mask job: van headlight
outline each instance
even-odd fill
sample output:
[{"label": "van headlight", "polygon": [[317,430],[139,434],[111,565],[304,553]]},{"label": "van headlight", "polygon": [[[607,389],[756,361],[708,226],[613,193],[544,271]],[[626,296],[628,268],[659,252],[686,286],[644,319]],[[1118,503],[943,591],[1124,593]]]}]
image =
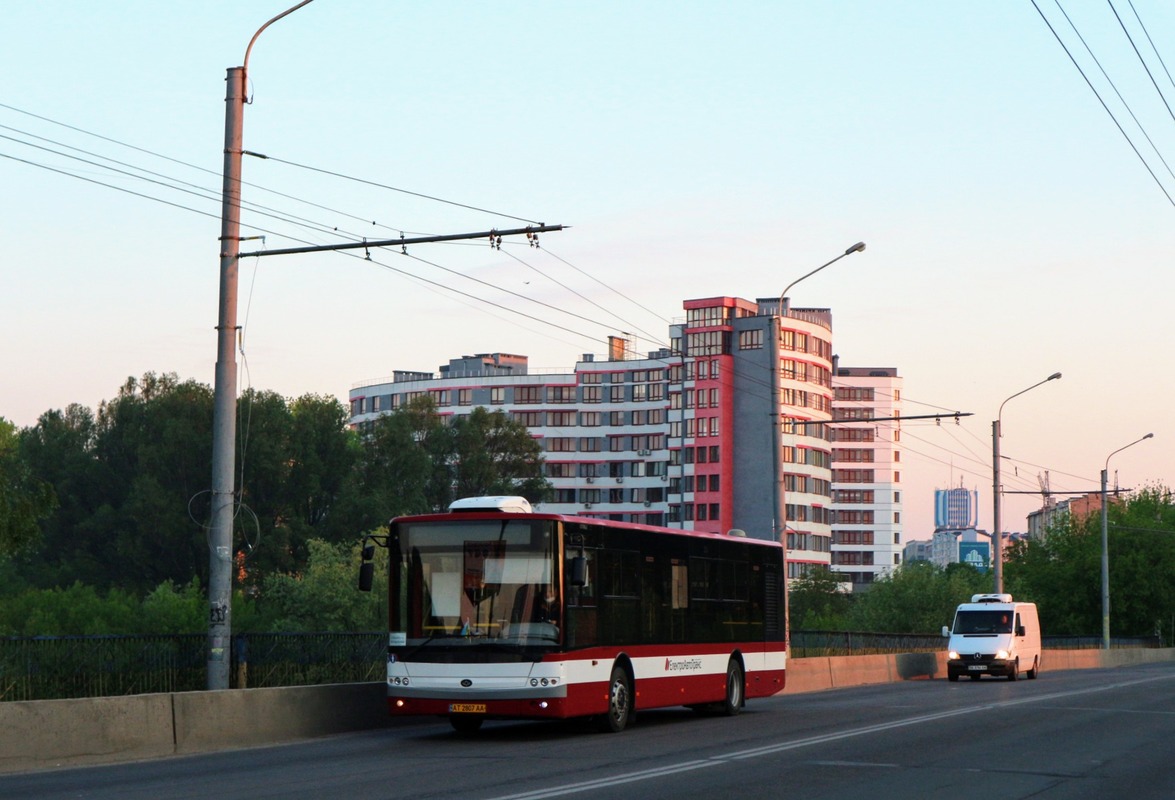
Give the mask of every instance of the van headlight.
[{"label": "van headlight", "polygon": [[995,657],[998,660],[1007,660],[1009,657],[1009,652],[1005,649],[1001,649],[996,652]]},{"label": "van headlight", "polygon": [[957,651],[951,650],[948,653],[948,660],[959,660],[959,655]]}]

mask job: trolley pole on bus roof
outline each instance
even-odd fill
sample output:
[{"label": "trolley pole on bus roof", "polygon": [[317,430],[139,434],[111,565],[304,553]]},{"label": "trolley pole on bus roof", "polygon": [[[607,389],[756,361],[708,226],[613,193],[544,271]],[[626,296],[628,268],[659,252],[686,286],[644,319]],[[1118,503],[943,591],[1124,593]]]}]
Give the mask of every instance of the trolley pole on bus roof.
[{"label": "trolley pole on bus roof", "polygon": [[366,249],[422,243],[487,238],[500,246],[502,236],[526,234],[537,247],[537,233],[562,230],[565,226],[539,224],[513,229],[395,239],[240,253],[241,162],[243,154],[243,112],[247,94],[247,73],[249,52],[259,36],[268,26],[312,1],[303,0],[265,23],[254,35],[247,48],[243,66],[228,69],[227,77],[220,247],[220,285],[213,415],[211,514],[208,537],[210,555],[209,586],[209,624],[207,640],[207,690],[229,689],[231,641],[231,614],[233,567],[233,531],[236,514],[235,460],[237,377],[236,348],[239,329],[237,324],[238,270],[240,258],[353,249]]}]

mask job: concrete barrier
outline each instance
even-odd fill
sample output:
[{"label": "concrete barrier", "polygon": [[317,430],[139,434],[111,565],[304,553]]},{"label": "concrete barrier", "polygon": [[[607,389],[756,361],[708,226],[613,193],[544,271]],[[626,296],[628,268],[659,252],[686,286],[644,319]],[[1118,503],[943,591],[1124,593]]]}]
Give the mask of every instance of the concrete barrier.
[{"label": "concrete barrier", "polygon": [[127,696],[0,703],[0,773],[52,767],[86,765],[151,758],[175,753],[171,694],[149,694]]},{"label": "concrete barrier", "polygon": [[[177,693],[173,694],[175,753],[197,753],[233,747],[262,745],[389,726],[390,720],[387,709],[386,684],[374,683]],[[226,739],[226,731],[232,731],[231,736]]]},{"label": "concrete barrier", "polygon": [[[376,683],[123,696],[63,700],[0,702],[0,773],[117,762],[249,746],[275,744],[357,730],[375,729],[392,725],[386,709],[386,686]],[[916,653],[910,654],[788,659],[784,695],[904,680],[924,679],[945,676],[945,653]],[[1175,661],[1175,649],[1152,650],[1044,650],[1042,672]]]}]

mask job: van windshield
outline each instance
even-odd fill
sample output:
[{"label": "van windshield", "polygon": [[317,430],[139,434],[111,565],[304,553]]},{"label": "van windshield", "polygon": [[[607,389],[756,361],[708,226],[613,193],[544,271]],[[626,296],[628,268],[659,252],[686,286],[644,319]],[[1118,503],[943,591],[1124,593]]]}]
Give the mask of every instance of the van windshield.
[{"label": "van windshield", "polygon": [[1011,612],[1004,610],[959,610],[956,615],[953,632],[957,634],[982,634],[1011,633],[1012,627]]}]

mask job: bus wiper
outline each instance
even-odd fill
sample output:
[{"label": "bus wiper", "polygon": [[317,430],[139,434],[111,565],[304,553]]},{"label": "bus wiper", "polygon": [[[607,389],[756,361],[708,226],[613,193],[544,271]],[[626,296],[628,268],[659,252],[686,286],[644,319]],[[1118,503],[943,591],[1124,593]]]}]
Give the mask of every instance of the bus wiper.
[{"label": "bus wiper", "polygon": [[[423,648],[439,636],[442,634],[431,634],[421,642],[410,650],[401,656],[400,655],[400,660],[406,661],[410,659]],[[445,633],[442,638],[451,638],[451,634]]]}]

